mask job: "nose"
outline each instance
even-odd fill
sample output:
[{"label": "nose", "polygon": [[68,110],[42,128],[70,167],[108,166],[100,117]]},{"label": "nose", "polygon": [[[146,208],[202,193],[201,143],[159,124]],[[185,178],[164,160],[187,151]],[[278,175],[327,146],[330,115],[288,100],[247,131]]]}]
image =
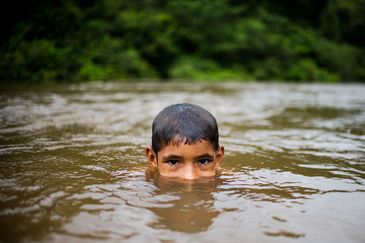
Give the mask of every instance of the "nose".
[{"label": "nose", "polygon": [[197,179],[198,176],[195,171],[193,166],[192,165],[188,165],[188,167],[187,165],[184,171],[184,175],[183,178],[187,180],[193,180]]}]

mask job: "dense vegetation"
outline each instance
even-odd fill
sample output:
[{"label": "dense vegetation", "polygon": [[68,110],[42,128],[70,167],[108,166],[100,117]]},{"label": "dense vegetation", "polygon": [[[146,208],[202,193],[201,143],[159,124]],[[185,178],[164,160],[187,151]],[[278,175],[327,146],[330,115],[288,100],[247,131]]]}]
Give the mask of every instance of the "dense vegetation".
[{"label": "dense vegetation", "polygon": [[3,9],[2,22],[3,36],[0,43],[0,78],[1,82],[20,81],[34,82],[127,79],[178,79],[201,80],[283,80],[306,81],[365,81],[365,14],[365,0],[246,0],[172,0],[168,1],[154,0],[138,0],[134,1],[120,0],[73,0],[43,1],[13,2]]}]

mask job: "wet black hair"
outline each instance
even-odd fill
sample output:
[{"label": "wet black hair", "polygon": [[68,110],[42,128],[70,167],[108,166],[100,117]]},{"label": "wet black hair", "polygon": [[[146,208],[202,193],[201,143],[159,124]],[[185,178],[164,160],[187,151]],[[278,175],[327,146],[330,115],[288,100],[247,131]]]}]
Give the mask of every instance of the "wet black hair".
[{"label": "wet black hair", "polygon": [[186,103],[178,104],[171,105],[162,110],[155,118],[152,125],[152,148],[156,154],[166,146],[172,144],[177,145],[181,143],[189,144],[190,145],[203,140],[208,141],[212,144],[214,149],[217,151],[219,147],[219,134],[216,120],[210,112],[203,108],[197,105]]}]

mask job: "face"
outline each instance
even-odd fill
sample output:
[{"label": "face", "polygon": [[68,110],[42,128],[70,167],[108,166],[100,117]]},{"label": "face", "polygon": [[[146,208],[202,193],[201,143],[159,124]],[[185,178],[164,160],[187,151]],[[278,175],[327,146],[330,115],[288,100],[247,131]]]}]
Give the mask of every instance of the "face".
[{"label": "face", "polygon": [[212,144],[207,141],[203,140],[190,145],[182,143],[175,145],[170,145],[166,146],[160,151],[156,155],[153,150],[149,147],[146,150],[146,156],[151,166],[156,167],[161,175],[168,177],[175,177],[190,180],[197,179],[203,177],[211,177],[215,175],[220,166],[224,153],[224,147],[219,147],[218,151],[215,151]]}]

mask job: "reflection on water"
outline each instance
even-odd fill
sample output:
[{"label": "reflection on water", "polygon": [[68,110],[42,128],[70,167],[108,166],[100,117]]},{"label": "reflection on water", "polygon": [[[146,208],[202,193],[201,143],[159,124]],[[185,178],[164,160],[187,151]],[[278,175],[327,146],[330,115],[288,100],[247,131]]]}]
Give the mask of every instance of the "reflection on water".
[{"label": "reflection on water", "polygon": [[155,170],[153,174],[146,177],[159,189],[156,194],[164,200],[166,200],[166,195],[168,195],[169,202],[168,207],[156,207],[151,209],[157,217],[159,219],[150,226],[160,228],[167,228],[174,231],[178,231],[190,233],[204,231],[213,223],[213,219],[219,215],[219,211],[214,208],[214,200],[213,195],[221,181],[219,177],[213,178],[202,179],[198,181],[189,181],[167,178],[159,175]]},{"label": "reflection on water", "polygon": [[[92,241],[123,242],[165,241],[186,242],[294,242],[364,242],[365,211],[363,204],[365,197],[365,102],[363,85],[273,84],[244,84],[236,83],[214,84],[145,84],[94,83],[41,88],[35,88],[31,91],[7,91],[0,94],[0,241],[88,242]],[[165,106],[180,102],[196,103],[210,110],[216,117],[220,126],[221,142],[227,150],[222,173],[214,178],[195,181],[187,181],[166,178],[146,169],[144,146],[149,143],[152,118]]]}]

